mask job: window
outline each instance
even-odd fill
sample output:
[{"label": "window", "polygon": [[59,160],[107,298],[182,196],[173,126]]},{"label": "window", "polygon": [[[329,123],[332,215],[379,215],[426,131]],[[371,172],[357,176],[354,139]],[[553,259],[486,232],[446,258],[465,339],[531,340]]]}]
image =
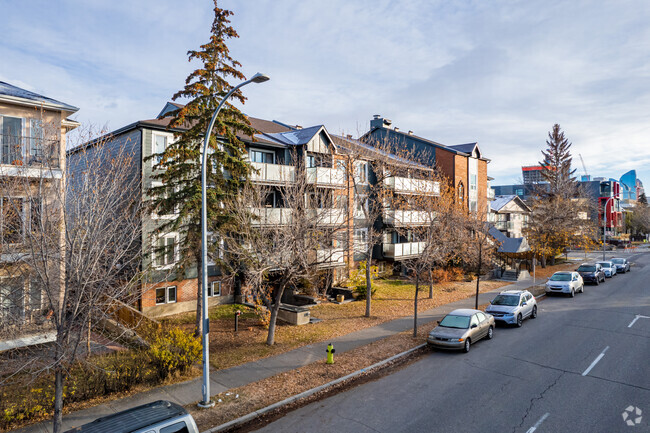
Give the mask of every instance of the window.
[{"label": "window", "polygon": [[356,198],[355,199],[355,215],[353,215],[357,218],[365,218],[367,213],[369,209],[368,204],[368,197],[364,195],[361,195]]},{"label": "window", "polygon": [[22,162],[23,144],[23,119],[14,117],[4,116],[0,116],[0,125],[1,129],[0,144],[0,163],[5,164],[10,164]]},{"label": "window", "polygon": [[159,238],[156,243],[156,250],[154,253],[155,259],[155,263],[157,267],[166,267],[172,265],[176,262],[176,235],[167,235]]},{"label": "window", "polygon": [[524,190],[522,188],[518,188],[515,190],[515,194],[520,197],[523,197],[524,195]]},{"label": "window", "polygon": [[[168,209],[165,211],[161,210],[163,204],[159,203],[156,210],[153,211],[151,216],[155,219],[160,218],[172,217],[179,212],[179,211],[176,205],[173,209]],[[161,200],[165,200],[169,198],[173,190],[171,187],[168,187],[163,190],[159,190],[157,198]],[[152,182],[152,187],[156,188],[164,186],[162,182]]]},{"label": "window", "polygon": [[273,152],[251,149],[250,152],[250,156],[251,162],[261,163],[265,163],[274,164],[274,156]]},{"label": "window", "polygon": [[171,303],[175,303],[177,300],[177,286],[169,286],[167,287],[160,287],[155,289],[156,305]]},{"label": "window", "polygon": [[40,119],[30,119],[30,148],[29,152],[30,156],[30,161],[40,163],[44,162],[44,151],[43,147],[44,141],[44,134],[42,122]]},{"label": "window", "polygon": [[24,320],[25,312],[25,303],[24,283],[22,277],[0,278],[0,312],[1,324],[19,324]]},{"label": "window", "polygon": [[311,168],[316,167],[316,160],[314,155],[307,155],[307,168]]},{"label": "window", "polygon": [[152,160],[154,166],[159,164],[162,160],[162,155],[165,151],[168,145],[169,145],[170,137],[166,135],[158,134],[153,134],[153,147],[152,152],[155,156]]},{"label": "window", "polygon": [[479,322],[478,315],[476,314],[471,317],[470,327],[476,325],[478,325]]},{"label": "window", "polygon": [[160,429],[160,433],[189,433],[189,431],[185,422],[179,422]]},{"label": "window", "polygon": [[0,236],[3,244],[12,244],[21,243],[23,238],[24,230],[23,223],[24,225],[23,198],[0,197]]},{"label": "window", "polygon": [[216,297],[221,296],[221,292],[222,282],[220,281],[214,281],[208,284],[208,297]]},{"label": "window", "polygon": [[480,313],[477,313],[478,318],[480,322],[482,322],[486,320],[487,318],[483,313],[479,312]]},{"label": "window", "polygon": [[459,182],[457,189],[458,199],[461,204],[464,200],[464,187],[462,182],[463,181]]},{"label": "window", "polygon": [[358,183],[364,184],[368,183],[368,163],[364,162],[361,162],[356,164],[355,176],[357,184]]},{"label": "window", "polygon": [[30,280],[29,293],[29,304],[30,310],[35,311],[39,311],[42,307],[42,288],[39,279],[34,276],[32,276]]}]

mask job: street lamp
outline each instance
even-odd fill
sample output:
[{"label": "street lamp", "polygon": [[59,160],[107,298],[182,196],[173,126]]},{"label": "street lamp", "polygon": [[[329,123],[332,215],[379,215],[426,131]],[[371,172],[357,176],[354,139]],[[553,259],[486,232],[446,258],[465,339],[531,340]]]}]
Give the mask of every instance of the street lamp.
[{"label": "street lamp", "polygon": [[[606,231],[607,209],[608,202],[616,198],[618,194],[608,198],[605,203],[603,211],[603,261],[605,261],[605,253],[606,235]],[[619,184],[624,187],[629,191],[630,191],[630,187],[622,183]]]},{"label": "street lamp", "polygon": [[201,247],[202,269],[201,273],[202,279],[202,315],[203,319],[202,328],[203,360],[203,385],[202,390],[203,400],[198,403],[198,407],[207,408],[214,406],[215,402],[210,399],[209,368],[209,342],[208,338],[209,330],[207,285],[208,281],[207,246],[207,228],[206,181],[207,152],[209,141],[213,127],[219,112],[224,104],[232,94],[242,87],[250,83],[262,83],[270,79],[266,74],[256,73],[252,78],[241,83],[230,90],[223,98],[214,112],[205,135],[202,154],[201,183],[202,194],[201,209]]}]

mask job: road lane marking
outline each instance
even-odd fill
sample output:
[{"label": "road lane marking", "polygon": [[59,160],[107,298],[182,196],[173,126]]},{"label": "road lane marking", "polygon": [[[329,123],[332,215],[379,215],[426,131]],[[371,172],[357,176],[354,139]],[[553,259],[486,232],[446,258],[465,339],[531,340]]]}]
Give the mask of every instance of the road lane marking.
[{"label": "road lane marking", "polygon": [[537,423],[528,430],[527,431],[526,433],[533,433],[544,421],[550,414],[551,413],[545,413],[537,422]]},{"label": "road lane marking", "polygon": [[582,374],[582,376],[586,376],[602,358],[607,350],[609,349],[609,346],[607,346],[600,354],[591,364]]},{"label": "road lane marking", "polygon": [[632,321],[628,326],[628,328],[631,328],[634,324],[639,318],[650,318],[649,316],[637,315],[636,315],[634,319]]}]

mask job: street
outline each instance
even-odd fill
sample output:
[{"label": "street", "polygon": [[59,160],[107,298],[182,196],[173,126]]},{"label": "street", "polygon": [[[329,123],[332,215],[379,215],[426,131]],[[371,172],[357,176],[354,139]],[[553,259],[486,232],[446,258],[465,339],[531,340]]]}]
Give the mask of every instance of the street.
[{"label": "street", "polygon": [[259,430],[263,432],[522,432],[650,432],[650,290],[648,286],[650,253],[618,253],[633,262],[631,272],[617,275],[598,286],[585,285],[585,293],[574,297],[554,296],[541,298],[538,319],[525,321],[522,328],[498,326],[491,341],[483,340],[474,345],[468,354],[433,351],[418,361],[393,374],[299,409]]}]

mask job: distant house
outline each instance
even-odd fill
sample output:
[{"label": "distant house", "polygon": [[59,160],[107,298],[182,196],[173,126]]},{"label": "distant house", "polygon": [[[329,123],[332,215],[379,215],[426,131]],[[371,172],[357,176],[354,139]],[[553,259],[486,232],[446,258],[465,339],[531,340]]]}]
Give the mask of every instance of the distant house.
[{"label": "distant house", "polygon": [[[0,82],[0,197],[0,350],[13,347],[18,347],[52,340],[53,336],[44,317],[48,313],[42,309],[45,304],[44,291],[32,268],[25,268],[24,256],[32,253],[26,244],[28,234],[41,215],[57,211],[58,207],[48,204],[54,201],[49,194],[55,194],[62,198],[65,184],[65,160],[66,134],[80,124],[67,118],[79,109],[78,108],[4,82]],[[49,191],[46,196],[35,192],[43,189]],[[48,188],[36,189],[46,181]],[[63,290],[63,278],[60,286]],[[51,278],[56,281],[56,274]]]},{"label": "distant house", "polygon": [[527,224],[531,211],[530,207],[523,202],[523,200],[516,195],[507,195],[503,196],[495,196],[495,200],[490,202],[490,214],[489,221],[493,223],[495,228],[509,238],[519,238],[524,236],[523,231]]}]

